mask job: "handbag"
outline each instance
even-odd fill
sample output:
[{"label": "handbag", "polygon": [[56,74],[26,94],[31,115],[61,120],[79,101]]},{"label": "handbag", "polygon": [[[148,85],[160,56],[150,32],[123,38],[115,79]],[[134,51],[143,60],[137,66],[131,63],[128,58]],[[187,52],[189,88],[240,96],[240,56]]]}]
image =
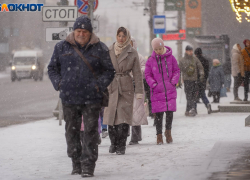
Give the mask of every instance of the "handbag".
[{"label": "handbag", "polygon": [[[98,79],[95,74],[95,73],[92,67],[87,60],[80,51],[77,47],[78,46],[73,46],[74,49],[81,58],[91,71],[96,80]],[[103,93],[103,99],[101,105],[104,107],[108,107],[109,101],[109,93],[107,87]],[[97,92],[99,91],[99,87],[97,86],[96,85]]]}]

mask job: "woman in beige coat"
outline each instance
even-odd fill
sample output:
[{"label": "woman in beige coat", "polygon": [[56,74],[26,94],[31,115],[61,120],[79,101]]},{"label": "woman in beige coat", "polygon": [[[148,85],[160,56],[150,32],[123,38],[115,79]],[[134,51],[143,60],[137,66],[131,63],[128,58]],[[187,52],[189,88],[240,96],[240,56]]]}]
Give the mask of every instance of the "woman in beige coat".
[{"label": "woman in beige coat", "polygon": [[[132,131],[131,140],[129,144],[130,145],[131,145],[140,144],[137,142],[142,140],[141,131],[141,125],[148,125],[147,116],[147,115],[145,111],[144,103],[145,97],[145,93],[142,99],[137,99],[135,94],[134,99],[133,112],[132,127]],[[142,71],[143,80],[145,80],[145,76],[144,74],[146,61],[142,55],[138,52],[139,59],[140,63],[141,73]],[[136,51],[137,49],[137,44],[134,38],[132,36],[131,41],[131,45]]]},{"label": "woman in beige coat", "polygon": [[243,57],[241,53],[241,46],[239,44],[235,44],[233,47],[232,52],[232,56],[231,60],[232,64],[232,75],[234,78],[234,100],[237,101],[242,101],[238,96],[238,89],[243,81],[245,75],[244,68],[244,62]]},{"label": "woman in beige coat", "polygon": [[[109,151],[111,153],[117,153],[118,155],[125,154],[127,137],[129,128],[129,125],[132,125],[133,112],[134,92],[137,99],[143,99],[143,89],[142,74],[140,68],[140,64],[138,54],[136,50],[132,48],[130,44],[131,38],[130,33],[125,27],[120,27],[117,32],[117,40],[109,49],[109,53],[114,67],[116,72],[115,77],[113,81],[108,88],[110,97],[109,98],[109,107],[105,108],[104,115],[104,124],[109,125],[108,129],[111,142],[111,145]],[[131,71],[133,75],[133,79],[130,74]],[[133,80],[134,78],[135,85],[134,89]]]}]

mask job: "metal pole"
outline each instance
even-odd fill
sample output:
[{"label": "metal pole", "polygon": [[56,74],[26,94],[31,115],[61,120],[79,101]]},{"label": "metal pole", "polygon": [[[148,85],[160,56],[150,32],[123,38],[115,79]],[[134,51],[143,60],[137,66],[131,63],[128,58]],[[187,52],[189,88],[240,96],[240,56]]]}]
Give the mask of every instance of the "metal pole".
[{"label": "metal pole", "polygon": [[93,27],[94,14],[93,16],[94,8],[94,1],[96,0],[88,0],[89,7],[88,12],[88,16],[91,20],[92,25]]},{"label": "metal pole", "polygon": [[[178,63],[181,59],[183,54],[182,50],[182,46],[183,42],[182,40],[178,40],[177,43],[177,50],[178,58],[177,56]],[[178,30],[179,32],[182,28],[182,11],[178,11]]]},{"label": "metal pole", "polygon": [[156,15],[157,15],[156,6],[157,8],[157,0],[150,0],[149,4],[150,14],[149,26],[150,30],[149,50],[149,54],[151,55],[152,51],[151,42],[156,36],[153,32],[153,16]]},{"label": "metal pole", "polygon": [[[68,4],[68,0],[60,0],[60,6],[68,6],[69,2]],[[69,22],[65,21],[63,22],[59,22],[59,27],[67,27],[68,23]]]},{"label": "metal pole", "polygon": [[59,105],[59,109],[58,107],[59,115],[59,124],[61,127],[62,123],[63,116],[62,103],[61,98],[59,98],[59,103],[58,101]]}]

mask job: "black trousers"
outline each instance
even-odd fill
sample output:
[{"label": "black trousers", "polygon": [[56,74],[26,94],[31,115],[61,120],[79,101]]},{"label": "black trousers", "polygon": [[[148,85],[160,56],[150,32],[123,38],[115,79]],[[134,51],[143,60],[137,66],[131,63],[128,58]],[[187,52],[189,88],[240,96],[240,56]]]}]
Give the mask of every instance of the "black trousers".
[{"label": "black trousers", "polygon": [[213,102],[218,103],[220,102],[220,92],[211,92],[213,97]]},{"label": "black trousers", "polygon": [[149,115],[151,117],[153,117],[152,108],[151,101],[150,88],[145,79],[143,80],[144,84],[144,87],[147,99],[148,99],[148,101]]},{"label": "black trousers", "polygon": [[196,103],[196,89],[197,91],[196,85],[197,85],[196,81],[184,81],[184,88],[186,96],[187,101],[186,112],[188,112],[192,109],[195,109]]},{"label": "black trousers", "polygon": [[127,145],[126,144],[129,129],[129,125],[124,123],[122,124],[111,126],[109,124],[108,128],[109,136],[111,141],[111,145],[113,145],[117,148],[119,149],[120,148]]},{"label": "black trousers", "polygon": [[131,142],[137,142],[142,140],[141,133],[141,126],[132,126],[132,129]]},{"label": "black trousers", "polygon": [[235,99],[239,97],[238,94],[238,89],[242,83],[243,81],[243,77],[242,79],[240,72],[238,75],[234,77],[234,87],[233,91],[234,93],[234,97]]},{"label": "black trousers", "polygon": [[[160,134],[162,134],[162,128],[163,118],[164,112],[158,112],[160,113],[156,113],[156,119],[155,117],[156,127],[156,131],[157,135]],[[173,113],[172,111],[167,111],[165,112],[166,114],[166,124],[165,126],[166,130],[170,130],[172,129]]]},{"label": "black trousers", "polygon": [[[81,163],[81,167],[83,172],[87,172],[94,173],[95,165],[96,160],[97,162],[98,156],[98,141],[99,137],[98,128],[98,123],[99,113],[101,109],[101,104],[77,105],[67,105],[63,104],[64,121],[66,122],[65,127],[66,132],[65,134],[67,145],[67,153],[70,158],[72,158],[72,161],[76,163],[80,161]],[[82,142],[81,144],[80,131],[82,119],[83,115],[84,130],[82,138]]]},{"label": "black trousers", "polygon": [[250,72],[250,71],[245,71],[244,87],[244,93],[245,99],[248,99],[249,86]]}]

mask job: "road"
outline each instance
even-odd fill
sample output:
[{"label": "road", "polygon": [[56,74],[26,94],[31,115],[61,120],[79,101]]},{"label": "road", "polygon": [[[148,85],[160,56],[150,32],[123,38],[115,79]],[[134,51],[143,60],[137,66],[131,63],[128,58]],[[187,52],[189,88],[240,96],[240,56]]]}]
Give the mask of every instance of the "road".
[{"label": "road", "polygon": [[35,81],[30,79],[13,82],[11,82],[9,73],[5,72],[7,73],[0,75],[0,127],[5,127],[11,125],[25,123],[31,121],[41,120],[52,117],[52,112],[55,108],[59,97],[59,93],[55,91],[50,81],[47,76],[44,76],[44,80],[35,82]]}]

